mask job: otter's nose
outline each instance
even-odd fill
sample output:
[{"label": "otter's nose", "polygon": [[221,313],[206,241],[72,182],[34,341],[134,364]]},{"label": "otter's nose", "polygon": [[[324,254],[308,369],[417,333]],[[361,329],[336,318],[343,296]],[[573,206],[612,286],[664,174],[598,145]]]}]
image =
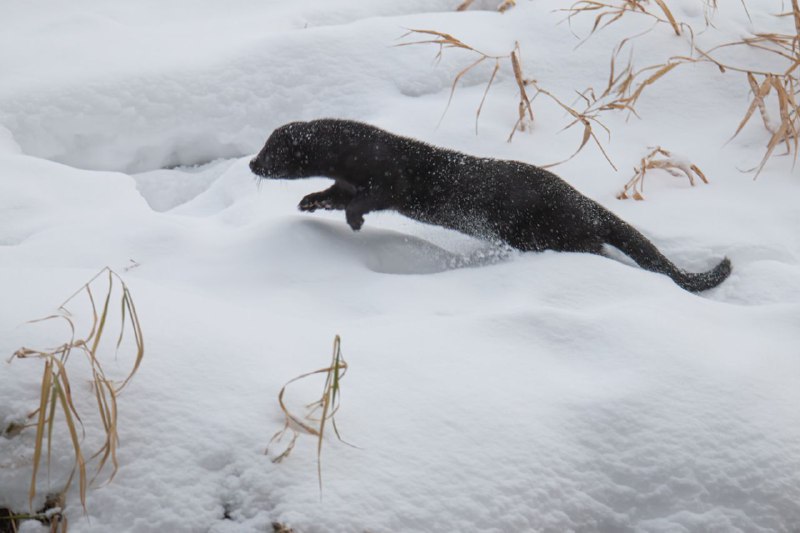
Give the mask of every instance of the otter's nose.
[{"label": "otter's nose", "polygon": [[255,158],[250,161],[249,166],[251,170],[251,171],[255,173],[258,167],[257,164],[257,159]]}]

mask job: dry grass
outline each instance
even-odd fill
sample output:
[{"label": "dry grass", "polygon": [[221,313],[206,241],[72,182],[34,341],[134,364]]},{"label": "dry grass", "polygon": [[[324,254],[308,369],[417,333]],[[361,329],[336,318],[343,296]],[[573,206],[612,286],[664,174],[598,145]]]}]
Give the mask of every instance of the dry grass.
[{"label": "dry grass", "polygon": [[468,45],[449,34],[432,30],[417,30],[413,29],[401,37],[401,39],[413,34],[424,36],[423,40],[401,43],[396,46],[403,46],[431,44],[438,45],[438,50],[434,60],[439,61],[443,55],[445,49],[455,48],[468,51],[478,56],[475,61],[457,73],[452,83],[447,103],[441,117],[440,122],[446,114],[452,101],[458,82],[470,71],[485,61],[494,61],[493,71],[488,81],[480,104],[476,113],[476,133],[479,116],[486,97],[500,67],[500,61],[509,56],[495,56],[486,54]]},{"label": "dry grass", "polygon": [[[549,167],[573,159],[591,140],[615,169],[596,133],[601,129],[610,137],[610,132],[601,121],[605,113],[624,111],[630,116],[639,116],[635,108],[646,91],[683,65],[709,63],[715,66],[720,72],[736,74],[746,83],[752,92],[752,99],[732,137],[736,137],[758,112],[760,122],[769,134],[761,160],[750,170],[756,179],[772,156],[791,155],[796,163],[800,150],[800,108],[796,99],[800,86],[800,0],[789,0],[789,9],[775,16],[792,18],[794,31],[786,34],[757,32],[740,40],[705,50],[695,44],[695,29],[676,17],[667,0],[578,0],[565,10],[568,22],[579,16],[591,15],[594,19],[589,37],[629,15],[637,16],[649,24],[641,33],[621,40],[611,54],[608,82],[602,92],[590,87],[577,94],[585,105],[580,109],[545,88],[536,80],[524,78],[518,43],[507,55],[488,55],[448,34],[432,30],[412,30],[406,35],[421,34],[434,38],[401,44],[435,44],[439,46],[438,60],[446,48],[459,48],[476,55],[477,59],[455,75],[443,117],[448,110],[458,83],[468,72],[484,62],[494,62],[475,117],[475,128],[477,133],[479,118],[489,91],[501,68],[510,68],[519,90],[517,105],[517,120],[508,138],[512,140],[516,131],[528,130],[534,123],[533,100],[543,95],[564,110],[573,119],[564,129],[579,125],[584,129],[581,141],[574,153],[565,160],[542,166]],[[620,67],[622,51],[660,25],[668,25],[677,38],[686,40],[691,52],[685,56],[674,56],[659,64],[637,67],[630,58]],[[732,47],[746,47],[783,60],[786,67],[779,70],[761,70],[721,61],[718,52]],[[717,0],[697,0],[703,4],[706,26],[713,26],[713,18],[717,10]],[[638,180],[635,175],[620,197],[642,195],[636,186],[643,178],[643,173]],[[467,9],[473,2],[468,0],[459,5],[459,10]],[[739,0],[749,19],[746,0]],[[514,2],[503,2],[501,6]]]},{"label": "dry grass", "polygon": [[[516,0],[502,0],[497,7],[497,11],[503,13],[516,5]],[[474,2],[474,0],[465,0],[455,9],[458,11],[464,11],[468,9]]]},{"label": "dry grass", "polygon": [[[800,88],[800,9],[796,0],[792,0],[793,10],[791,14],[795,21],[796,35],[758,34],[751,38],[717,47],[707,52],[701,51],[702,60],[713,63],[723,72],[731,71],[744,75],[751,90],[752,100],[732,137],[735,138],[752,118],[757,108],[764,127],[770,134],[762,160],[752,171],[758,176],[777,148],[782,145],[786,148],[784,155],[792,155],[795,164],[797,160],[800,143],[800,109],[796,96]],[[714,58],[713,53],[723,47],[748,46],[783,58],[789,64],[784,71],[778,72],[753,70],[722,62]],[[777,119],[770,113],[769,106],[771,93],[772,96],[773,111],[777,111]]]},{"label": "dry grass", "polygon": [[[541,87],[537,80],[524,77],[521,65],[521,52],[518,42],[508,54],[498,56],[486,54],[449,34],[432,30],[412,29],[402,37],[413,35],[434,36],[421,40],[402,43],[397,46],[434,44],[440,47],[435,57],[440,60],[445,49],[454,48],[465,50],[478,56],[476,60],[457,73],[452,83],[449,97],[442,118],[448,110],[458,83],[464,75],[485,61],[494,61],[494,67],[488,80],[480,103],[476,110],[475,127],[477,134],[479,117],[489,91],[502,64],[509,66],[517,86],[519,98],[516,108],[518,118],[511,131],[507,140],[511,142],[516,131],[524,131],[532,125],[535,119],[532,102],[537,96],[541,95],[549,99],[570,116],[573,120],[565,126],[565,130],[579,124],[583,127],[582,139],[578,147],[572,155],[565,160],[541,166],[547,168],[566,162],[573,158],[592,140],[612,167],[617,170],[594,131],[597,126],[610,136],[610,131],[599,121],[599,114],[602,110],[583,94],[581,96],[587,107],[580,111],[567,104],[551,92]],[[528,91],[529,86],[536,92],[530,97]]]},{"label": "dry grass", "polygon": [[[569,18],[588,12],[597,12],[592,32],[606,27],[628,13],[640,13],[670,25],[678,36],[687,35],[692,52],[691,56],[674,56],[666,62],[636,70],[630,61],[620,73],[615,72],[618,56],[630,39],[621,41],[612,55],[608,86],[600,98],[605,100],[600,109],[625,109],[635,115],[635,105],[646,89],[683,64],[711,63],[722,73],[733,73],[741,76],[752,92],[752,100],[732,137],[736,137],[758,110],[763,125],[770,134],[761,161],[751,171],[756,179],[779,147],[784,146],[783,155],[792,155],[795,164],[800,146],[800,110],[796,96],[800,87],[800,9],[797,0],[791,0],[791,9],[777,16],[793,18],[795,32],[790,34],[760,33],[704,51],[694,43],[694,31],[689,25],[677,21],[664,0],[655,1],[663,17],[648,10],[648,4],[640,0],[619,0],[615,3],[589,1],[578,1],[569,10]],[[721,61],[716,52],[733,47],[748,47],[774,57],[780,57],[785,63],[785,68],[779,71],[759,70]],[[715,0],[705,0],[707,24],[717,6]],[[746,4],[743,0],[741,5],[749,17]]]},{"label": "dry grass", "polygon": [[[786,149],[786,154],[793,154],[795,164],[798,156],[798,149],[800,120],[800,112],[795,96],[797,92],[797,86],[800,81],[794,73],[781,75],[769,74],[762,75],[760,85],[756,74],[747,71],[747,78],[752,88],[753,100],[733,136],[736,137],[753,115],[754,109],[758,109],[764,126],[771,134],[763,158],[755,170],[756,177],[760,173],[778,146],[784,145]],[[779,122],[775,123],[768,114],[766,100],[773,88],[778,105]]]},{"label": "dry grass", "polygon": [[[37,478],[43,458],[49,472],[57,415],[63,416],[75,458],[72,470],[64,486],[55,495],[62,503],[76,475],[82,507],[86,510],[86,491],[110,462],[111,470],[106,481],[110,483],[118,469],[117,451],[118,441],[118,417],[117,406],[118,396],[136,372],[144,356],[144,344],[141,328],[135,306],[127,286],[121,278],[109,268],[105,268],[85,284],[62,304],[55,314],[31,322],[59,321],[67,325],[70,333],[68,340],[56,348],[45,349],[19,348],[10,359],[38,359],[44,362],[38,408],[28,415],[28,419],[33,421],[30,426],[36,428],[33,456],[33,469],[29,491],[29,502],[32,510],[37,488]],[[85,356],[92,373],[91,383],[103,431],[103,444],[87,459],[82,445],[85,434],[83,420],[74,403],[73,390],[67,369],[71,354],[78,352]],[[126,330],[130,330],[135,340],[134,362],[131,371],[121,382],[116,383],[106,376],[100,361],[100,344],[110,330],[109,314],[112,297],[118,285],[121,294],[118,306],[122,310],[116,342],[117,352],[121,347]],[[90,304],[92,314],[90,331],[82,338],[77,336],[75,319],[69,308],[70,304],[77,303],[81,296]],[[99,310],[91,287],[104,275],[108,278],[105,296]],[[94,475],[89,479],[87,471],[87,462],[97,459]]]},{"label": "dry grass", "polygon": [[[526,80],[523,75],[520,60],[521,52],[518,41],[509,55],[515,80],[519,91],[518,114],[518,119],[508,139],[510,142],[516,130],[525,131],[527,125],[533,123],[534,117],[531,102],[526,90],[527,85],[535,84],[534,80]],[[477,117],[476,115],[476,134],[477,132]]]},{"label": "dry grass", "polygon": [[663,0],[653,0],[660,11],[660,14],[651,10],[651,4],[645,0],[619,0],[615,2],[607,2],[592,0],[580,0],[564,11],[568,12],[569,21],[575,16],[585,14],[595,14],[595,20],[591,33],[606,28],[629,13],[634,13],[644,15],[656,21],[670,24],[677,35],[681,36],[681,27],[666,4]]},{"label": "dry grass", "polygon": [[[341,338],[336,334],[334,341],[331,362],[328,367],[306,373],[294,378],[285,384],[279,392],[278,401],[285,418],[285,422],[283,428],[274,434],[268,445],[281,442],[285,437],[289,435],[289,442],[282,453],[273,458],[273,462],[279,462],[289,456],[293,449],[300,431],[317,437],[317,469],[320,491],[322,493],[322,470],[321,461],[323,441],[327,424],[330,423],[337,438],[341,441],[347,443],[341,437],[336,423],[335,416],[339,408],[340,390],[341,381],[347,372],[348,366],[341,353]],[[286,406],[284,399],[286,389],[290,384],[313,375],[326,374],[326,379],[320,399],[306,406],[306,413],[302,416],[295,415]],[[265,453],[269,453],[269,447]]]},{"label": "dry grass", "polygon": [[645,175],[651,170],[662,170],[676,177],[686,176],[691,186],[695,186],[697,177],[704,183],[708,183],[706,176],[697,166],[680,158],[675,157],[672,153],[660,147],[651,147],[651,151],[640,160],[640,165],[634,168],[634,175],[624,187],[617,197],[619,199],[625,199],[632,198],[636,200],[644,200],[643,192]]}]

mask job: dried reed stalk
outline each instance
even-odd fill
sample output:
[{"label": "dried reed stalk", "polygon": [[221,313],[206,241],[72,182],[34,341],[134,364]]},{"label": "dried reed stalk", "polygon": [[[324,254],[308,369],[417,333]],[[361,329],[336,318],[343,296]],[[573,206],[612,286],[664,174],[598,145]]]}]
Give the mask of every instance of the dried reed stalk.
[{"label": "dried reed stalk", "polygon": [[[516,0],[502,0],[496,9],[501,13],[503,13],[516,5]],[[468,9],[474,2],[474,0],[464,0],[456,9],[456,11],[464,11]]]},{"label": "dried reed stalk", "polygon": [[[692,52],[687,56],[673,56],[663,63],[637,69],[630,58],[622,69],[618,68],[618,60],[623,49],[634,40],[648,33],[652,28],[619,42],[611,57],[607,85],[598,98],[591,87],[577,94],[587,105],[579,111],[542,87],[535,81],[523,78],[518,44],[508,55],[489,56],[448,34],[429,30],[412,30],[409,34],[416,33],[434,35],[435,39],[402,44],[437,44],[440,48],[435,58],[440,59],[444,48],[456,47],[478,54],[477,60],[458,73],[453,82],[443,117],[451,103],[457,84],[465,74],[486,60],[494,60],[494,65],[476,113],[476,133],[481,110],[502,63],[509,61],[520,95],[517,105],[517,120],[509,136],[509,142],[517,130],[525,130],[534,118],[532,102],[539,94],[547,97],[567,112],[574,119],[566,128],[579,124],[585,129],[578,148],[564,163],[579,153],[591,139],[595,143],[612,166],[616,169],[595,134],[593,126],[599,126],[611,135],[600,119],[605,112],[625,111],[638,117],[636,105],[647,90],[684,64],[712,63],[722,73],[742,73],[754,96],[732,138],[736,137],[751,120],[757,108],[762,123],[769,135],[761,161],[751,170],[758,177],[771,157],[777,153],[779,147],[796,162],[800,151],[800,108],[796,99],[800,86],[800,0],[791,0],[791,10],[777,16],[793,18],[794,33],[760,33],[704,51],[694,43],[694,28],[676,19],[666,0],[579,0],[566,9],[568,21],[581,14],[595,15],[590,36],[632,13],[669,25],[675,34],[688,40]],[[721,48],[745,46],[778,56],[786,61],[786,68],[779,71],[760,70],[723,62],[715,55]],[[707,26],[717,7],[717,0],[703,0]],[[527,94],[526,87],[532,87],[536,91],[532,98]],[[745,0],[739,0],[746,14],[750,17]],[[472,2],[468,0],[458,7],[465,10]]]},{"label": "dried reed stalk", "polygon": [[536,95],[540,94],[550,99],[569,114],[574,120],[563,129],[568,129],[577,124],[581,124],[584,128],[583,138],[576,151],[568,158],[562,161],[543,166],[550,167],[570,160],[585,147],[589,140],[593,140],[611,166],[616,170],[616,167],[611,160],[594,132],[593,125],[598,125],[609,134],[609,130],[599,121],[598,110],[589,105],[584,111],[578,111],[548,91],[539,86],[535,80],[525,78],[521,67],[519,43],[515,43],[514,49],[506,55],[496,56],[485,54],[451,35],[433,30],[420,30],[412,29],[402,37],[414,34],[432,35],[436,38],[403,43],[397,46],[424,44],[435,44],[440,47],[435,57],[439,61],[445,48],[460,48],[479,55],[475,61],[457,73],[452,84],[448,100],[442,118],[448,110],[458,83],[465,74],[487,59],[496,61],[476,112],[476,132],[477,134],[479,117],[490,88],[495,79],[501,63],[508,60],[520,95],[517,105],[517,119],[507,140],[511,142],[516,131],[524,131],[534,120],[532,102],[535,97],[529,97],[527,87],[536,89]]},{"label": "dried reed stalk", "polygon": [[618,0],[614,2],[591,0],[579,0],[568,8],[561,10],[568,13],[567,19],[569,20],[578,15],[597,12],[591,32],[592,34],[609,26],[629,13],[637,13],[670,25],[677,36],[681,36],[681,26],[675,18],[664,0],[654,0],[665,18],[651,11],[647,0]]},{"label": "dried reed stalk", "polygon": [[[630,39],[621,41],[612,55],[608,85],[601,96],[602,103],[598,104],[598,111],[624,109],[636,115],[635,106],[644,91],[679,66],[688,63],[712,63],[723,73],[732,72],[743,74],[752,92],[752,100],[731,138],[737,136],[758,110],[763,125],[770,134],[761,161],[751,170],[758,177],[779,146],[785,147],[784,155],[793,155],[793,164],[796,164],[800,147],[800,110],[796,97],[800,87],[800,1],[791,0],[791,10],[778,16],[793,18],[794,34],[769,33],[759,33],[706,50],[699,48],[690,38],[691,56],[674,56],[664,63],[635,70],[631,62],[620,72],[616,73],[616,61],[620,52]],[[664,0],[655,0],[667,20],[647,11],[646,3],[641,0],[619,0],[615,3],[586,0],[575,3],[569,10],[570,18],[580,13],[597,12],[591,33],[616,21],[627,13],[634,12],[647,14],[671,25],[677,35],[681,35],[680,29],[685,28],[690,36],[694,33],[690,26],[676,21]],[[759,70],[723,62],[715,56],[720,49],[744,46],[752,48],[786,60],[786,69],[779,71]],[[705,0],[707,9],[716,10],[716,0]],[[774,105],[777,118],[773,119],[769,110]],[[749,18],[746,4],[743,0],[741,4]]]},{"label": "dried reed stalk", "polygon": [[401,39],[413,34],[429,35],[435,37],[431,39],[401,43],[395,46],[404,46],[424,44],[436,44],[439,48],[434,60],[439,61],[443,54],[444,49],[451,48],[456,48],[466,50],[475,53],[478,57],[475,61],[457,73],[453,80],[447,103],[440,118],[439,123],[443,120],[451,104],[458,82],[470,71],[482,63],[487,60],[495,62],[493,70],[476,113],[476,132],[477,134],[478,121],[485,99],[500,67],[500,60],[507,56],[495,56],[486,54],[466,44],[449,34],[432,30],[425,30],[411,29],[401,37]]},{"label": "dried reed stalk", "polygon": [[[31,322],[34,323],[55,320],[66,322],[70,332],[69,340],[53,349],[34,349],[23,347],[17,350],[9,361],[16,359],[40,359],[44,361],[44,369],[40,387],[39,407],[27,417],[35,420],[36,435],[34,441],[33,468],[29,493],[29,504],[32,510],[37,487],[37,477],[44,451],[44,441],[47,440],[46,461],[49,470],[56,416],[58,412],[62,412],[75,456],[72,472],[59,494],[63,501],[77,471],[81,504],[86,512],[86,491],[110,460],[112,468],[106,484],[113,479],[119,467],[117,456],[118,436],[118,421],[117,400],[120,393],[137,371],[144,355],[144,343],[141,327],[133,300],[127,286],[119,275],[106,267],[85,284],[60,306],[55,314]],[[99,458],[94,476],[89,480],[87,476],[87,464],[81,444],[85,435],[83,421],[75,406],[67,366],[70,356],[74,352],[84,353],[92,372],[92,383],[98,411],[103,427],[104,443],[88,460]],[[121,288],[122,294],[120,299],[121,319],[116,345],[118,351],[121,346],[126,328],[126,316],[135,341],[134,365],[128,375],[119,385],[107,377],[100,362],[99,349],[103,334],[107,332],[111,297],[117,283]],[[83,294],[92,308],[92,321],[89,333],[83,338],[76,338],[76,327],[68,305]],[[108,284],[104,301],[99,313],[91,287],[102,274],[107,274]]]},{"label": "dried reed stalk", "polygon": [[[317,469],[320,495],[322,491],[321,455],[326,425],[330,422],[337,439],[347,444],[341,437],[336,423],[335,416],[338,411],[341,392],[341,380],[347,372],[348,366],[341,353],[341,341],[339,335],[335,335],[331,363],[328,367],[303,374],[292,379],[281,388],[278,397],[279,406],[284,414],[285,420],[283,428],[274,434],[265,450],[265,454],[269,454],[269,447],[274,443],[279,443],[286,435],[290,435],[290,440],[284,451],[271,460],[277,464],[290,455],[295,445],[300,431],[313,435],[317,437]],[[307,412],[303,417],[294,414],[285,406],[284,399],[286,389],[290,384],[316,374],[325,374],[326,378],[321,398],[317,401],[306,406]]]},{"label": "dried reed stalk", "polygon": [[618,200],[632,198],[636,200],[644,200],[643,188],[645,176],[649,170],[662,170],[676,177],[685,176],[692,187],[696,184],[695,177],[699,178],[704,183],[708,183],[706,176],[696,165],[674,156],[668,151],[659,146],[651,148],[651,152],[641,159],[639,167],[634,167],[634,175],[628,182],[617,196]]}]

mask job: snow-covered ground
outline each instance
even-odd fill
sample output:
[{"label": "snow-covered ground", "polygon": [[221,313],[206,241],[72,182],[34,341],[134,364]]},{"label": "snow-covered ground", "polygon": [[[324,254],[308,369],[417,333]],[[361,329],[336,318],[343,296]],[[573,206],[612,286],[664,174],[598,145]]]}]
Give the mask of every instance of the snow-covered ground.
[{"label": "snow-covered ground", "polygon": [[[446,31],[489,54],[506,54],[519,40],[525,75],[568,100],[588,85],[604,87],[611,50],[619,40],[642,30],[642,23],[629,16],[575,50],[593,22],[591,15],[566,24],[560,0],[523,0],[502,16],[486,1],[457,14],[455,0],[199,1],[8,2],[0,23],[0,355],[22,346],[45,347],[62,341],[57,327],[25,322],[48,314],[104,265],[122,273],[137,303],[147,350],[140,371],[119,399],[120,469],[112,484],[89,489],[85,515],[74,488],[66,500],[70,531],[265,531],[278,521],[298,531],[798,531],[800,522],[800,182],[788,157],[772,159],[756,182],[741,170],[758,165],[768,135],[756,120],[726,145],[750,102],[746,82],[707,65],[686,66],[649,88],[637,107],[641,120],[620,114],[603,119],[614,135],[607,147],[618,173],[591,144],[556,173],[648,234],[669,257],[687,269],[701,271],[728,255],[735,266],[729,281],[699,296],[685,292],[667,278],[604,257],[561,253],[519,254],[389,213],[370,214],[361,233],[350,231],[341,213],[300,214],[295,206],[303,195],[328,186],[325,179],[256,182],[246,164],[276,125],[323,116],[353,118],[465,152],[543,164],[569,157],[581,138],[578,129],[558,133],[569,120],[559,108],[536,99],[536,128],[504,142],[516,118],[516,82],[505,64],[485,103],[477,136],[473,119],[492,66],[489,62],[466,75],[438,129],[453,77],[475,58],[452,49],[436,64],[434,46],[395,47],[408,27]],[[276,394],[289,379],[327,365],[334,334],[340,334],[349,369],[336,422],[354,448],[327,437],[322,456],[323,494],[317,488],[316,439],[302,434],[290,458],[275,465],[262,452],[283,421]],[[665,174],[648,176],[645,203],[614,199],[641,156],[656,143],[688,157],[712,180],[696,187]],[[0,440],[0,506],[27,511],[33,429]],[[19,360],[0,366],[0,420],[4,427],[36,408],[42,367],[38,362]],[[737,1],[721,6],[713,29],[697,36],[713,44],[758,28],[791,28],[791,19],[773,19],[782,2],[750,2],[751,23]],[[661,24],[635,50],[642,66],[687,52],[685,42]],[[33,508],[70,473],[71,449],[59,440]],[[286,396],[294,408],[318,399],[321,381],[293,383]],[[671,0],[677,18],[704,28],[701,0]],[[78,364],[72,377],[78,407],[92,408],[93,396]],[[106,365],[119,378],[131,362],[109,351]],[[99,421],[86,416],[87,446],[97,442]]]}]

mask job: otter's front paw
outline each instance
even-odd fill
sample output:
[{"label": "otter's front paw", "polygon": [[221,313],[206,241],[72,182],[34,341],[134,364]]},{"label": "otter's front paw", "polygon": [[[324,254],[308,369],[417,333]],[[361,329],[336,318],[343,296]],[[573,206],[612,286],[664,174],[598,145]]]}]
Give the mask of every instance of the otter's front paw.
[{"label": "otter's front paw", "polygon": [[339,197],[328,190],[309,194],[302,199],[298,205],[298,209],[301,211],[313,212],[318,209],[331,210],[340,209],[344,209],[345,205],[340,197]]},{"label": "otter's front paw", "polygon": [[316,193],[313,193],[306,196],[302,199],[298,205],[298,208],[300,211],[313,212],[317,209],[325,209],[325,203],[323,199],[316,195]]},{"label": "otter's front paw", "polygon": [[362,215],[350,212],[346,212],[346,219],[349,226],[355,231],[359,231],[364,223],[364,219]]}]

